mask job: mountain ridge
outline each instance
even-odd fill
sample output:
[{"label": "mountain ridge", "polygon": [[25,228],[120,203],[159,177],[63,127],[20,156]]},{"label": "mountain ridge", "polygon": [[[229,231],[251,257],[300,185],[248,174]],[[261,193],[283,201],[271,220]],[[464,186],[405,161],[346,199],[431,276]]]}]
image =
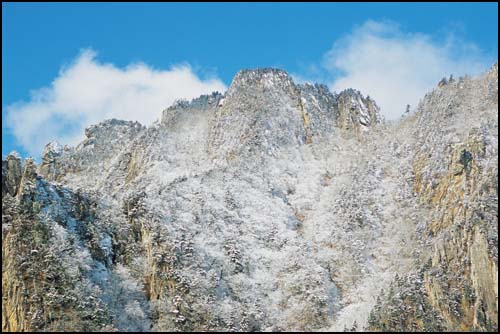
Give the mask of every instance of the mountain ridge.
[{"label": "mountain ridge", "polygon": [[2,161],[2,195],[3,315],[3,330],[277,330],[496,330],[498,309],[497,275],[498,175],[498,70],[495,64],[490,71],[476,78],[465,77],[440,85],[424,97],[416,111],[395,124],[382,122],[376,102],[351,89],[335,95],[322,85],[296,85],[284,71],[272,69],[239,71],[226,94],[215,93],[170,106],[162,113],[161,122],[145,127],[136,122],[108,120],[85,130],[87,138],[74,148],[47,144],[40,164],[11,155]]}]

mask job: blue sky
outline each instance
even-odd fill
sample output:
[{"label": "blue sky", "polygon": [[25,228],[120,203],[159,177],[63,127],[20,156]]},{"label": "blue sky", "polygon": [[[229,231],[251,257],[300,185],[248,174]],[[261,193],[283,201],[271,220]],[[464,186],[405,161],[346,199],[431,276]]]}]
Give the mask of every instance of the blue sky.
[{"label": "blue sky", "polygon": [[[299,81],[322,81],[334,91],[351,85],[379,99],[388,119],[395,118],[401,104],[407,101],[416,104],[416,96],[429,88],[437,77],[451,74],[477,73],[487,68],[498,56],[498,3],[427,3],[419,4],[329,3],[194,4],[59,4],[2,3],[2,156],[15,149],[25,156],[39,154],[48,140],[57,139],[63,143],[75,144],[81,139],[83,127],[104,117],[136,118],[147,123],[175,98],[195,96],[204,90],[223,89],[229,85],[234,74],[240,69],[271,66],[285,69]],[[407,92],[401,92],[402,100],[391,103],[395,88],[374,83],[381,74],[388,72],[393,76],[391,82],[401,80],[408,83]],[[139,100],[134,110],[123,111],[124,107],[114,100]],[[102,82],[115,77],[100,88],[109,95],[99,96],[93,89],[92,82]],[[409,66],[420,77],[416,80],[403,69]],[[92,110],[80,107],[86,101],[83,97],[88,97]],[[139,111],[141,104],[157,110]],[[134,90],[138,85],[148,92],[143,94]],[[429,59],[415,65],[413,59]],[[155,102],[143,104],[142,97]],[[46,129],[36,136],[32,132],[40,129]],[[71,104],[81,96],[78,106]],[[130,82],[126,87],[120,80]]]}]

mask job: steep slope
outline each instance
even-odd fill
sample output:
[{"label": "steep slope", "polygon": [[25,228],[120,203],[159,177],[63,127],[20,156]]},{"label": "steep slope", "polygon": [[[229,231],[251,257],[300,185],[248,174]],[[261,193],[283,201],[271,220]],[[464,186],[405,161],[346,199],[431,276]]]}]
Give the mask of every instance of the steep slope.
[{"label": "steep slope", "polygon": [[[296,85],[286,72],[273,69],[239,71],[226,94],[216,93],[176,103],[164,111],[160,122],[146,128],[135,122],[109,120],[86,129],[87,139],[74,148],[48,144],[39,167],[12,155],[2,162],[2,224],[3,330],[12,330],[196,330],[340,330],[354,326],[358,329],[495,329],[497,309],[497,217],[498,198],[497,137],[498,74],[496,68],[478,79],[466,78],[439,88],[424,98],[418,112],[395,124],[383,124],[375,101],[352,89],[334,95],[321,85]],[[396,299],[419,288],[418,301]],[[452,314],[452,301],[459,297],[460,318]],[[465,301],[466,294],[474,294],[474,301]],[[43,252],[43,269],[38,265]]]},{"label": "steep slope", "polygon": [[[430,215],[417,225],[421,241],[431,249],[412,275],[420,278],[404,277],[394,283],[394,291],[373,315],[371,328],[385,330],[422,329],[471,330],[497,330],[498,304],[498,95],[498,67],[496,63],[489,72],[477,78],[464,78],[441,85],[422,101],[415,116],[405,121],[401,128],[412,127],[414,186],[420,205],[430,207]],[[428,323],[422,322],[424,315],[429,316]],[[404,313],[398,312],[401,308],[405,309]]]}]

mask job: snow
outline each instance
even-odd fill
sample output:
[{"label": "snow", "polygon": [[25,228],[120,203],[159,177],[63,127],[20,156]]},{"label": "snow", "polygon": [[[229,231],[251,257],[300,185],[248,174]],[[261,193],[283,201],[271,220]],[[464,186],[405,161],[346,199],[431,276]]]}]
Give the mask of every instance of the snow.
[{"label": "snow", "polygon": [[55,153],[59,153],[64,149],[58,141],[53,141],[48,144],[47,143],[46,150],[47,150],[51,151]]},{"label": "snow", "polygon": [[11,151],[8,155],[9,156],[11,156],[17,159],[21,159],[21,155],[16,151],[15,150]]},{"label": "snow", "polygon": [[[335,96],[321,93],[319,86],[308,86],[298,93],[278,72],[247,72],[231,90],[232,95],[219,99],[217,105],[203,98],[178,103],[167,110],[161,125],[148,128],[129,122],[108,121],[88,129],[89,138],[75,149],[64,150],[57,160],[66,171],[58,185],[42,182],[37,184],[43,214],[53,227],[56,246],[72,248],[77,256],[67,260],[75,275],[83,271],[103,291],[102,300],[118,315],[114,323],[120,330],[149,330],[148,312],[162,312],[164,324],[154,324],[154,330],[176,329],[189,318],[178,305],[188,305],[195,316],[210,315],[224,320],[223,329],[240,326],[244,313],[257,319],[261,330],[341,330],[355,323],[362,329],[381,289],[386,289],[396,274],[403,276],[413,268],[413,250],[419,249],[417,234],[419,223],[425,222],[431,209],[417,203],[413,194],[413,161],[416,148],[425,150],[429,137],[413,129],[440,125],[424,123],[410,114],[402,124],[372,125],[369,107],[360,95],[352,94],[346,105],[359,111],[361,135],[339,132],[333,110]],[[113,248],[121,232],[131,229],[131,222],[147,233],[139,242],[127,238],[127,246],[136,252],[128,265],[112,262]],[[169,282],[175,286],[165,290],[161,302],[146,301],[144,280],[152,275],[167,275],[159,264],[151,261],[172,261],[168,267]],[[485,109],[481,113],[449,119],[450,134],[438,133],[461,143],[466,124],[485,123],[492,109]],[[94,259],[88,240],[79,236],[86,227],[105,256]],[[312,143],[304,144],[305,126],[301,113],[304,109],[311,117],[308,130],[315,132]],[[78,216],[80,205],[93,208],[92,218]],[[438,172],[442,161],[436,162],[432,172]],[[486,146],[494,156],[496,144]],[[493,158],[483,166],[493,166],[497,160]],[[182,284],[187,284],[189,293],[182,293]],[[51,149],[60,149],[57,145],[49,144]],[[76,240],[69,244],[70,235]],[[151,247],[151,255],[144,250]],[[493,134],[489,140],[496,143]]]}]

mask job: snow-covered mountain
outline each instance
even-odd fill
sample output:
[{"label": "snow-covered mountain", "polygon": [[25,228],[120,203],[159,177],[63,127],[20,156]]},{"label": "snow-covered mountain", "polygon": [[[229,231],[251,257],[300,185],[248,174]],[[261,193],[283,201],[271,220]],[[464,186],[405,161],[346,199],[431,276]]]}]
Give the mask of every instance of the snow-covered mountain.
[{"label": "snow-covered mountain", "polygon": [[111,119],[85,129],[86,139],[75,147],[47,144],[40,165],[12,154],[2,161],[2,330],[206,331],[395,330],[496,330],[498,325],[498,214],[498,65],[479,77],[445,81],[424,97],[415,112],[392,124],[384,121],[374,100],[352,89],[335,94],[322,85],[297,85],[286,72],[274,69],[240,70],[227,91],[176,103],[164,111],[160,121],[148,127],[135,122]]}]

